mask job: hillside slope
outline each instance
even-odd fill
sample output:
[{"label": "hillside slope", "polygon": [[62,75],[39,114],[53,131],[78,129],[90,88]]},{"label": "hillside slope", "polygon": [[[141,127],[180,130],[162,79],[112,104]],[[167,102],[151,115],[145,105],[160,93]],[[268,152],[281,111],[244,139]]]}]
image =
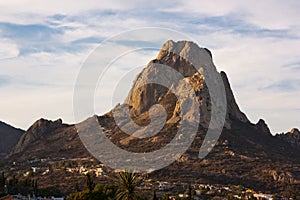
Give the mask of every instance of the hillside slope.
[{"label": "hillside slope", "polygon": [[4,157],[6,154],[10,153],[13,148],[17,143],[19,139],[22,135],[24,132],[23,130],[15,128],[5,123],[0,121],[0,159]]}]

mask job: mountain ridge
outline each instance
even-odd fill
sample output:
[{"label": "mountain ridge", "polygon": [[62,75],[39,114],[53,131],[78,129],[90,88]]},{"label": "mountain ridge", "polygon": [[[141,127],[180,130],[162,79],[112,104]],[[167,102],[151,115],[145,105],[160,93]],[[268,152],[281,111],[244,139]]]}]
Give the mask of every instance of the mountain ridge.
[{"label": "mountain ridge", "polygon": [[0,160],[1,158],[1,157],[5,157],[14,147],[17,143],[19,139],[24,132],[22,129],[16,128],[4,122],[0,121],[0,138],[1,136],[0,145]]}]

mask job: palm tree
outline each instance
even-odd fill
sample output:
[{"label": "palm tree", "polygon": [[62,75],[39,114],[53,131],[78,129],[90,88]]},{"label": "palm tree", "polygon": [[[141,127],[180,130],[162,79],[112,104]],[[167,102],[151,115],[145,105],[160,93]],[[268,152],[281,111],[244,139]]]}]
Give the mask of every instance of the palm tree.
[{"label": "palm tree", "polygon": [[116,196],[116,200],[137,200],[138,198],[137,192],[136,189],[137,187],[142,181],[141,177],[138,174],[134,172],[126,171],[122,171],[124,172],[119,172],[117,175],[116,181],[119,187],[119,191],[117,195]]}]

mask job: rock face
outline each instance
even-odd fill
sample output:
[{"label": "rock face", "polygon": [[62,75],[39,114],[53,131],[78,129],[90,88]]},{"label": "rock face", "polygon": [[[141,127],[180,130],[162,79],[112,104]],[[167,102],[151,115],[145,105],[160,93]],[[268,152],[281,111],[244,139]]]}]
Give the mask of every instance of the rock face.
[{"label": "rock face", "polygon": [[270,170],[270,172],[269,172],[272,176],[274,181],[280,182],[283,183],[289,183],[291,184],[295,182],[295,179],[291,172],[278,172],[274,170]]},{"label": "rock face", "polygon": [[[208,88],[205,82],[205,78],[201,72],[202,68],[196,70],[192,63],[185,59],[189,56],[199,57],[201,63],[205,64],[207,61],[212,62],[212,55],[210,51],[205,48],[199,48],[194,42],[182,41],[177,42],[171,41],[167,41],[162,47],[156,59],[152,60],[148,65],[136,78],[125,102],[131,106],[131,112],[134,116],[139,115],[147,111],[153,105],[168,101],[168,105],[170,105],[167,110],[168,118],[177,117],[180,111],[180,107],[179,103],[174,95],[172,97],[170,89],[156,84],[144,84],[154,79],[159,75],[164,82],[172,83],[170,85],[171,89],[175,89],[179,90],[179,93],[185,93],[184,89],[172,82],[173,78],[171,73],[164,73],[164,69],[157,69],[153,70],[153,66],[156,64],[161,64],[172,68],[182,74],[184,80],[192,85],[193,89],[194,90],[198,101],[200,105],[201,125],[207,128],[209,124],[211,115],[211,100]],[[236,119],[245,123],[249,122],[245,114],[241,112],[236,102],[227,77],[225,73],[221,71],[221,77],[222,77],[226,93],[227,103],[227,115],[225,125],[226,128],[230,128],[232,119]],[[213,72],[217,72],[215,67],[213,65],[212,68]]]},{"label": "rock face", "polygon": [[236,119],[240,121],[245,123],[249,122],[248,118],[246,116],[243,112],[241,112],[236,102],[232,89],[231,89],[229,81],[225,72],[221,72],[221,74],[224,84],[226,93],[227,101],[227,110],[228,116],[227,120],[234,119]]},{"label": "rock face", "polygon": [[271,135],[270,129],[269,128],[263,119],[260,119],[255,126],[256,129],[266,134]]},{"label": "rock face", "polygon": [[77,134],[75,127],[72,125],[63,124],[61,119],[53,121],[44,119],[39,119],[23,134],[11,153],[9,158],[18,158],[18,160],[25,160],[36,157],[40,158],[51,157],[52,159],[57,158],[70,158],[85,157],[89,157],[89,153],[85,149],[80,140]]},{"label": "rock face", "polygon": [[24,131],[20,129],[15,128],[5,123],[0,121],[0,159],[10,152],[17,143],[19,139],[24,133]]},{"label": "rock face", "polygon": [[13,153],[18,153],[24,150],[25,147],[29,145],[35,141],[44,137],[50,132],[57,128],[62,127],[62,120],[60,119],[53,121],[43,119],[39,119],[32,125],[20,139],[16,146],[15,147]]},{"label": "rock face", "polygon": [[278,134],[275,136],[281,139],[289,143],[294,146],[300,146],[300,131],[296,128],[292,128],[294,129],[290,129],[292,130],[286,133]]}]

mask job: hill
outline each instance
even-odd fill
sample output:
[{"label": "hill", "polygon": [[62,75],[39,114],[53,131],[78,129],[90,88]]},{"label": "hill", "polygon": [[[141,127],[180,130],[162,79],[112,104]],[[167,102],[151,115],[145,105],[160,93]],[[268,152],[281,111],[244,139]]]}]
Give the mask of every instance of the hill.
[{"label": "hill", "polygon": [[0,159],[2,158],[12,151],[12,150],[17,143],[20,137],[23,135],[24,131],[20,129],[15,128],[5,123],[0,121]]}]

